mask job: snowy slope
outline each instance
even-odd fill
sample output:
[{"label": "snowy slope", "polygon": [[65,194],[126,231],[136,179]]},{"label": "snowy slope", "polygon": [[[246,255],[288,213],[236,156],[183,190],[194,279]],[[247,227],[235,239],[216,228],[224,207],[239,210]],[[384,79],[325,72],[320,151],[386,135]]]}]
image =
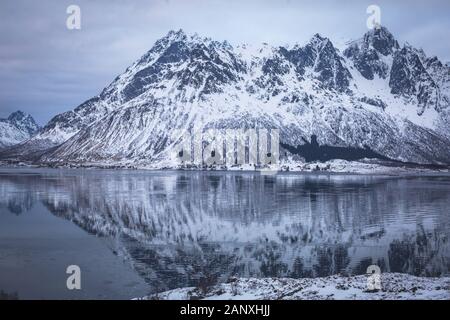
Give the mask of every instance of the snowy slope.
[{"label": "snowy slope", "polygon": [[54,148],[44,151],[40,161],[54,163],[88,163],[128,164],[142,166],[173,166],[173,156],[181,136],[176,129],[187,129],[200,132],[206,128],[239,129],[259,127],[280,129],[282,142],[294,146],[301,144],[315,133],[319,143],[340,146],[369,147],[376,152],[393,159],[423,163],[450,163],[449,100],[450,68],[435,58],[428,58],[424,52],[406,44],[401,46],[385,27],[367,32],[363,38],[352,42],[343,52],[339,51],[328,38],[315,34],[307,44],[290,47],[272,47],[266,44],[256,47],[244,44],[234,47],[225,41],[219,42],[196,35],[186,35],[182,30],[170,32],[160,40],[143,56],[118,77],[96,97],[87,101],[74,110],[57,116],[51,120],[39,134],[24,144],[6,153],[6,157],[18,157],[31,148]]}]

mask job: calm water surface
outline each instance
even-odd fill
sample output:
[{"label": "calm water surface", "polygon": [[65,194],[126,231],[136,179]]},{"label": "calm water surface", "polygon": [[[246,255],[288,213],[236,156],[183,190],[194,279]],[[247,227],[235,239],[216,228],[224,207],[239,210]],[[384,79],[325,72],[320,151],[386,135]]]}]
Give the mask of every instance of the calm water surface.
[{"label": "calm water surface", "polygon": [[[316,277],[337,274],[362,274],[370,264],[378,264],[384,272],[399,272],[425,276],[450,276],[450,176],[415,176],[401,177],[354,175],[279,174],[275,176],[263,176],[257,173],[111,171],[101,170],[0,169],[0,291],[17,294],[21,298],[129,298],[178,287],[197,285],[200,281],[226,281],[230,276],[277,277]],[[82,291],[66,290],[66,266],[79,265],[82,271]]]}]

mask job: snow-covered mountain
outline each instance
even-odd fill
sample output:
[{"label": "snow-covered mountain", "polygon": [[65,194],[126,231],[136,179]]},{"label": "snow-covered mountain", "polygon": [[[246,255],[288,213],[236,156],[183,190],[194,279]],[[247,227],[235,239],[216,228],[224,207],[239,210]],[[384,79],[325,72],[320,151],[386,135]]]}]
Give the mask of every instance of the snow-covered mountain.
[{"label": "snow-covered mountain", "polygon": [[174,147],[181,139],[179,128],[199,132],[207,128],[227,129],[266,128],[278,128],[282,144],[296,146],[316,135],[318,143],[338,146],[367,147],[384,156],[397,160],[421,163],[450,163],[450,68],[436,57],[427,57],[423,50],[415,48],[408,44],[401,45],[387,29],[383,27],[367,32],[361,39],[351,42],[341,53],[329,39],[317,34],[305,45],[273,47],[266,44],[257,47],[245,44],[236,46],[195,35],[190,36],[181,31],[171,31],[99,94],[71,111],[56,116],[33,138],[4,152],[2,158],[18,158],[31,154],[43,162],[122,164],[142,166],[173,166]]},{"label": "snow-covered mountain", "polygon": [[35,121],[30,115],[26,114],[21,111],[17,111],[13,113],[6,119],[0,119],[0,148],[8,147],[19,143],[24,141],[28,139],[35,133],[39,130],[39,127]]}]

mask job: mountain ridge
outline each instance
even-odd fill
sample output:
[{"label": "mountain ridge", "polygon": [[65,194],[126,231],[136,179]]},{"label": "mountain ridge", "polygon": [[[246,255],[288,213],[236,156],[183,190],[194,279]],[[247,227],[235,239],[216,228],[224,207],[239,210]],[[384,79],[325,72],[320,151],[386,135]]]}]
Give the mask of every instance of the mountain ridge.
[{"label": "mountain ridge", "polygon": [[435,57],[427,57],[423,51],[406,44],[402,46],[385,27],[368,32],[341,52],[335,47],[330,39],[316,34],[306,44],[289,47],[264,45],[255,49],[246,44],[234,46],[225,41],[220,42],[194,35],[189,36],[181,30],[170,32],[120,75],[97,96],[90,99],[73,110],[56,116],[33,138],[2,153],[1,158],[27,158],[24,149],[36,149],[34,160],[46,163],[112,163],[145,166],[174,166],[173,158],[174,148],[181,137],[176,134],[178,129],[203,131],[207,127],[221,130],[260,127],[280,129],[282,143],[296,147],[315,134],[320,144],[354,147],[369,147],[376,152],[394,160],[422,163],[450,163],[450,107],[450,68]]}]

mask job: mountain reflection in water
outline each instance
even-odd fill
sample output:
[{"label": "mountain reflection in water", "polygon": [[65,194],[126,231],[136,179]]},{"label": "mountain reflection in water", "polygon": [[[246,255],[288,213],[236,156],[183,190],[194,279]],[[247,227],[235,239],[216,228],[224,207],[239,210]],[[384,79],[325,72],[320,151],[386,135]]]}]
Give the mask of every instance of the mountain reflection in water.
[{"label": "mountain reflection in water", "polygon": [[263,176],[256,173],[111,171],[107,170],[33,170],[4,170],[0,172],[0,208],[18,216],[29,210],[37,202],[41,202],[51,213],[74,223],[90,233],[111,239],[116,253],[131,264],[138,274],[157,291],[178,287],[197,285],[206,278],[224,282],[229,276],[281,277],[315,277],[336,274],[362,274],[370,264],[378,264],[383,272],[399,272],[425,276],[449,275],[450,263],[450,177],[399,177],[346,175],[280,174],[273,176]]}]

